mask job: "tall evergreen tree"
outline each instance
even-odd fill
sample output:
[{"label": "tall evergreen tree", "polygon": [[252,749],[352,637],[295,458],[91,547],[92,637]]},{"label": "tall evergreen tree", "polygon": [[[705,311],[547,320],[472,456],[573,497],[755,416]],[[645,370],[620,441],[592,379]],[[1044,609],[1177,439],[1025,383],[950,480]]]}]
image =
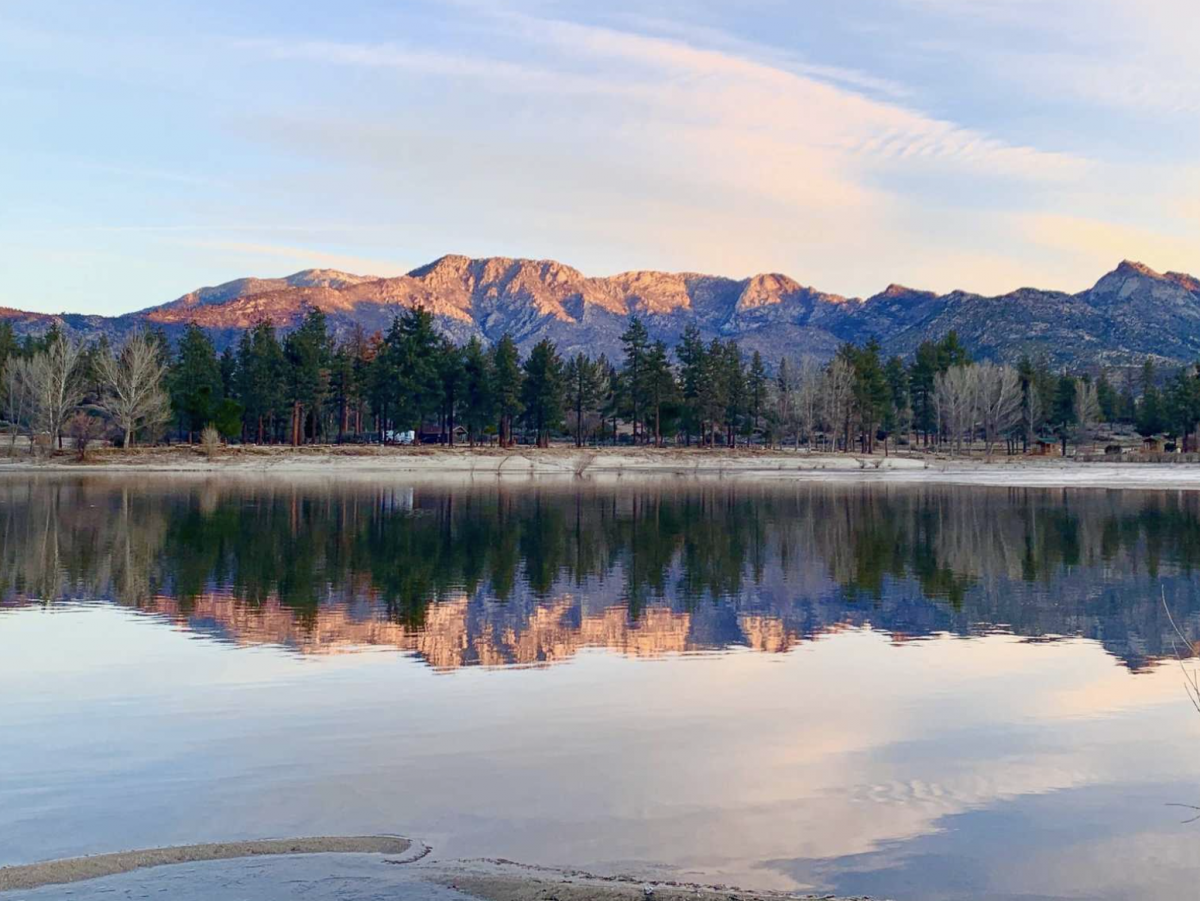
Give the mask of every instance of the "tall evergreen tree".
[{"label": "tall evergreen tree", "polygon": [[320,414],[329,391],[330,367],[332,344],[328,331],[325,314],[319,309],[311,308],[305,316],[300,326],[286,337],[283,348],[286,362],[285,380],[287,399],[292,407],[290,443],[297,446],[310,438],[315,441],[320,430]]},{"label": "tall evergreen tree", "polygon": [[434,326],[432,314],[419,305],[396,317],[383,341],[383,346],[376,360],[378,399],[386,408],[395,427],[419,433],[425,422],[439,412],[443,396],[441,362],[443,343]]},{"label": "tall evergreen tree", "polygon": [[1076,399],[1076,383],[1075,379],[1063,372],[1059,377],[1057,381],[1053,399],[1051,421],[1060,438],[1062,456],[1066,456],[1068,439],[1072,434],[1076,419],[1075,403]]},{"label": "tall evergreen tree", "polygon": [[339,444],[344,441],[351,425],[351,418],[355,403],[356,377],[354,362],[355,349],[351,341],[337,342],[333,349],[330,360],[330,393],[337,417],[337,440]]},{"label": "tall evergreen tree", "polygon": [[604,399],[606,384],[606,375],[600,363],[592,360],[582,353],[577,353],[566,365],[564,375],[568,403],[573,414],[573,430],[576,447],[583,447],[588,418],[599,415]]},{"label": "tall evergreen tree", "polygon": [[726,442],[729,447],[736,447],[737,434],[742,426],[747,408],[747,391],[746,370],[739,346],[731,339],[721,346],[720,361],[720,378],[725,402],[724,419],[726,430]]},{"label": "tall evergreen tree", "polygon": [[678,386],[669,359],[665,343],[660,340],[654,342],[648,349],[644,360],[642,376],[647,414],[647,418],[653,416],[655,446],[662,446],[664,411],[669,409],[676,402],[678,395]]},{"label": "tall evergreen tree", "polygon": [[715,444],[718,425],[723,425],[729,409],[729,379],[726,372],[726,348],[719,340],[713,338],[700,360],[700,372],[697,390],[697,407],[699,412],[702,433],[707,431],[707,438],[702,442],[710,446]]},{"label": "tall evergreen tree", "polygon": [[706,350],[698,328],[693,324],[689,324],[685,329],[675,353],[680,365],[680,386],[682,398],[682,424],[686,442],[690,445],[692,435],[702,432],[702,419],[700,398],[704,373]]},{"label": "tall evergreen tree", "polygon": [[632,316],[625,331],[621,336],[624,355],[624,364],[621,374],[622,384],[634,433],[635,442],[640,436],[644,441],[644,408],[646,396],[646,358],[650,344],[649,334],[645,326],[637,316]]},{"label": "tall evergreen tree", "polygon": [[1135,425],[1137,432],[1145,437],[1150,437],[1162,433],[1166,428],[1163,402],[1161,393],[1158,387],[1154,364],[1148,358],[1143,365],[1142,378],[1142,395],[1137,405]]},{"label": "tall evergreen tree", "polygon": [[892,394],[880,358],[880,348],[876,339],[872,339],[861,348],[851,344],[844,344],[837,354],[853,369],[853,408],[860,435],[860,444],[864,452],[873,453],[877,428],[888,414]]},{"label": "tall evergreen tree", "polygon": [[438,368],[441,385],[441,398],[440,423],[443,440],[450,445],[454,445],[454,436],[457,412],[465,389],[465,376],[462,350],[445,338],[438,356]]},{"label": "tall evergreen tree", "polygon": [[534,346],[523,366],[523,377],[521,394],[524,420],[535,431],[537,447],[548,447],[550,432],[560,427],[563,413],[564,382],[562,361],[551,341],[544,339]]},{"label": "tall evergreen tree", "polygon": [[888,441],[893,434],[907,434],[912,422],[912,410],[909,392],[910,380],[903,361],[899,356],[893,356],[888,361],[884,370],[884,376],[887,383],[890,397],[881,426],[885,442],[885,455],[888,451]]},{"label": "tall evergreen tree", "polygon": [[4,320],[0,325],[0,374],[6,369],[9,359],[17,354],[19,350],[12,323]]},{"label": "tall evergreen tree", "polygon": [[523,410],[522,395],[522,372],[517,345],[507,332],[493,348],[490,357],[490,366],[495,412],[498,418],[498,432],[500,445],[507,448],[513,444],[513,423]]},{"label": "tall evergreen tree", "polygon": [[491,374],[487,356],[479,339],[473,335],[463,350],[462,356],[463,374],[461,420],[467,429],[469,443],[474,446],[494,420],[495,406],[491,382]]},{"label": "tall evergreen tree", "polygon": [[747,394],[749,419],[749,431],[752,435],[761,428],[761,421],[766,402],[768,383],[766,370],[760,353],[756,349],[752,356],[747,378]]},{"label": "tall evergreen tree", "polygon": [[1097,377],[1096,390],[1101,416],[1104,422],[1111,423],[1116,422],[1119,417],[1120,397],[1110,381],[1106,370],[1102,369]]},{"label": "tall evergreen tree", "polygon": [[186,433],[189,443],[213,419],[223,395],[222,381],[219,361],[213,344],[206,332],[193,322],[187,325],[180,339],[176,359],[169,372],[169,391],[172,409],[182,432]]},{"label": "tall evergreen tree", "polygon": [[276,427],[279,415],[284,405],[283,386],[286,365],[282,349],[270,320],[261,320],[241,336],[238,345],[238,362],[235,381],[238,397],[244,409],[245,435],[260,444],[267,440],[277,440]]}]

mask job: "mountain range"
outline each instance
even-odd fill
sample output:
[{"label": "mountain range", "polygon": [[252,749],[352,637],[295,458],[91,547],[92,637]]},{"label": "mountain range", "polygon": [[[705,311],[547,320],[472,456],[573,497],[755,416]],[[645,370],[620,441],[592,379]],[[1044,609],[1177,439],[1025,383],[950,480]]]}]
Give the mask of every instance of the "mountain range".
[{"label": "mountain range", "polygon": [[632,314],[641,317],[653,336],[673,345],[689,324],[695,324],[706,338],[736,338],[746,351],[759,350],[768,361],[805,354],[828,359],[842,342],[878,339],[887,354],[909,354],[925,339],[938,339],[953,329],[975,357],[1012,361],[1026,354],[1066,367],[1129,366],[1150,358],[1173,364],[1200,359],[1200,280],[1182,273],[1160,273],[1126,260],[1088,289],[1075,294],[1027,288],[992,297],[960,291],[942,294],[893,285],[866,299],[824,293],[777,272],[738,279],[699,274],[638,271],[593,278],[556,261],[447,255],[398,277],[382,278],[314,268],[283,278],[245,278],[193,291],[171,302],[117,317],[66,314],[50,315],[0,308],[0,321],[9,320],[18,334],[40,333],[55,323],[70,332],[87,336],[105,333],[113,340],[135,328],[152,324],[174,337],[191,321],[208,330],[219,348],[235,340],[240,331],[266,317],[286,331],[314,307],[324,310],[334,333],[345,334],[358,324],[368,331],[385,330],[401,309],[423,304],[446,335],[461,343],[475,335],[489,343],[510,332],[525,351],[543,337],[554,340],[562,352],[619,355],[619,337]]}]

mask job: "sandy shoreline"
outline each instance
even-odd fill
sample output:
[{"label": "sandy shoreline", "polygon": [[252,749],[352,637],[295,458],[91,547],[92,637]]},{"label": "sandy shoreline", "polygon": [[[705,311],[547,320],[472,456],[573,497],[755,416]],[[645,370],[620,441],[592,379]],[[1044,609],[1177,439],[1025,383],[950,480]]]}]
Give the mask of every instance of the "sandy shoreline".
[{"label": "sandy shoreline", "polygon": [[[0,869],[0,897],[60,901],[79,896],[81,892],[119,895],[127,899],[170,897],[175,901],[281,901],[302,895],[311,901],[376,901],[399,898],[414,901],[642,901],[776,901],[800,898],[829,897],[774,891],[751,891],[728,886],[669,880],[648,881],[629,875],[605,875],[491,859],[438,861],[429,859],[427,845],[393,836],[307,838],[203,844],[98,855]],[[86,888],[74,885],[87,880]]]},{"label": "sandy shoreline", "polygon": [[42,463],[24,458],[0,458],[0,475],[134,473],[290,477],[400,477],[406,480],[582,479],[608,481],[638,476],[681,478],[715,478],[771,481],[808,480],[1027,487],[1162,488],[1200,490],[1200,464],[1079,462],[1069,459],[996,456],[990,459],[892,455],[812,454],[789,451],[607,448],[577,450],[572,448],[499,450],[491,449],[319,447],[315,448],[240,448],[227,450],[210,460],[193,448],[177,447],[135,452],[103,451],[83,465],[66,456]]}]

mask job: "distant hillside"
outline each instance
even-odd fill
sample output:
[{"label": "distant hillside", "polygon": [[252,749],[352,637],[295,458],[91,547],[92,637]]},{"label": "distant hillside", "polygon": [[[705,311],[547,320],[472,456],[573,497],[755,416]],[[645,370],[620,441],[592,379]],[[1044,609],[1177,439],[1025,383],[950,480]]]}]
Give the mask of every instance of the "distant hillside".
[{"label": "distant hillside", "polygon": [[821,292],[780,274],[762,274],[739,280],[695,273],[633,272],[593,279],[559,262],[501,258],[471,259],[451,254],[396,278],[379,278],[326,270],[308,270],[280,279],[246,278],[193,291],[167,304],[119,317],[35,314],[0,308],[0,318],[11,321],[18,333],[43,332],[54,321],[74,333],[119,336],[142,323],[153,323],[176,335],[190,320],[209,330],[220,346],[263,317],[287,330],[312,306],[325,311],[335,332],[344,333],[358,323],[369,332],[386,328],[401,309],[424,304],[447,335],[460,342],[475,334],[489,343],[510,331],[524,350],[548,336],[565,352],[619,353],[619,337],[631,313],[643,317],[652,335],[673,344],[689,324],[697,325],[705,337],[733,338],[771,360],[808,353],[826,359],[841,342],[878,338],[888,353],[909,353],[922,341],[955,330],[975,356],[1013,360],[1026,353],[1066,366],[1131,365],[1151,356],[1171,363],[1200,359],[1200,280],[1180,273],[1159,274],[1140,264],[1125,261],[1087,290],[1074,294],[1025,288],[995,298],[960,292],[940,295],[894,285],[865,300]]}]

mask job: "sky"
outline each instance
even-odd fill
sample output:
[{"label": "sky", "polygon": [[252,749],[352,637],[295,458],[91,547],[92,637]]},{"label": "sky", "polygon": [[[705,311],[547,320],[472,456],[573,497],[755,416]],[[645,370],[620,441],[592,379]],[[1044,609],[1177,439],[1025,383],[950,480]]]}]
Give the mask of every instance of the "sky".
[{"label": "sky", "polygon": [[1160,270],[1200,272],[1200,55],[1193,50],[1200,9],[1195,0],[609,0],[445,0],[438,2],[283,0],[0,0],[0,305],[47,312],[120,313],[167,301],[195,288],[249,275],[277,276],[312,267],[395,276],[446,253],[558,259],[594,276],[636,269],[688,270],[735,276],[778,270],[820,290],[867,297],[894,282],[925,289],[1000,293],[1026,285],[1081,291],[1126,257]]}]

